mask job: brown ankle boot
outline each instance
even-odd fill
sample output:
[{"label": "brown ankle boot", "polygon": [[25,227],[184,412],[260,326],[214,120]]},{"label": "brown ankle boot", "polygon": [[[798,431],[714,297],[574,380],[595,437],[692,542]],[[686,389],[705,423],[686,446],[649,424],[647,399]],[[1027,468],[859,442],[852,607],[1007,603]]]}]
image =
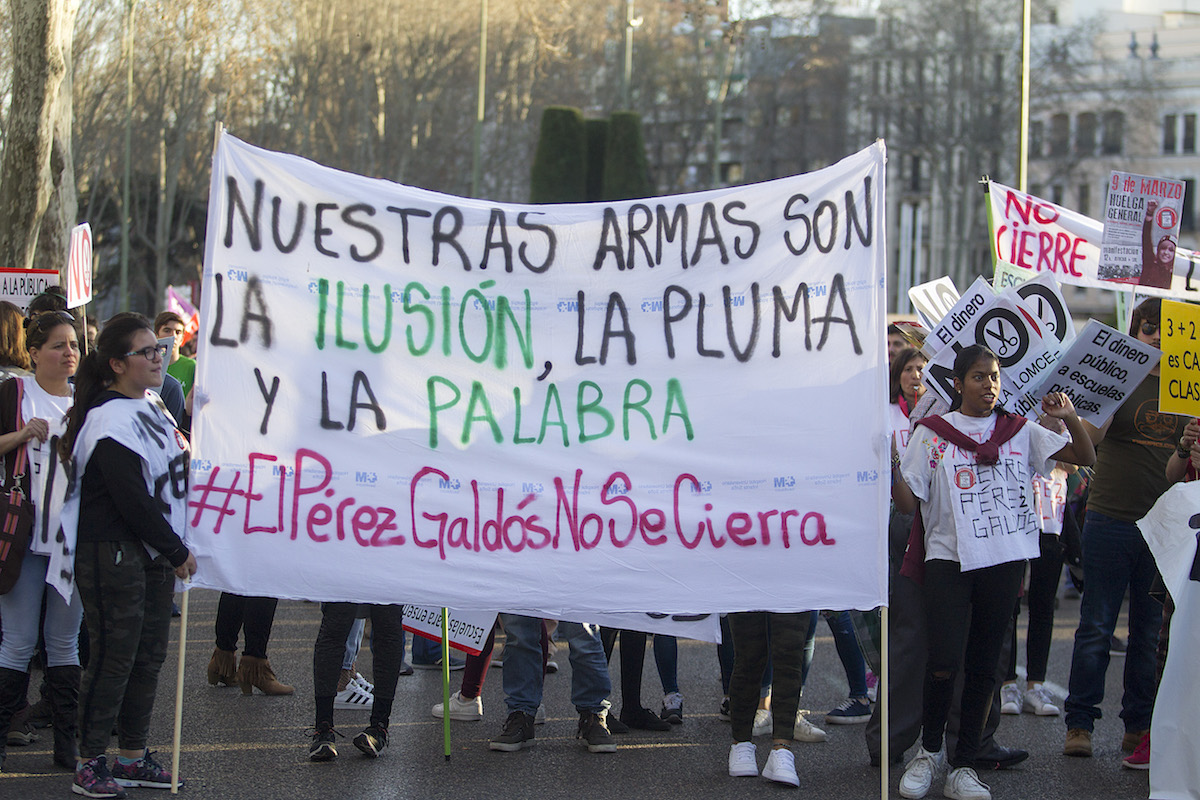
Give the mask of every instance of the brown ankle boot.
[{"label": "brown ankle boot", "polygon": [[268,659],[243,655],[238,667],[237,678],[244,695],[252,695],[253,688],[257,688],[265,694],[270,695],[290,695],[294,693],[294,687],[282,683],[278,681],[271,667]]},{"label": "brown ankle boot", "polygon": [[210,685],[224,684],[226,686],[232,686],[236,683],[237,662],[235,651],[227,651],[218,648],[214,650],[208,666],[208,681]]}]

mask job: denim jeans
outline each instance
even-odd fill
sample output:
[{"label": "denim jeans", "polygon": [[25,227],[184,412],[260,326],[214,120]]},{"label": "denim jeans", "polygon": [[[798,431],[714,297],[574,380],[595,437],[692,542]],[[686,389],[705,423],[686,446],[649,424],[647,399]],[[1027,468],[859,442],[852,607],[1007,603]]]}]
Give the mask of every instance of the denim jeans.
[{"label": "denim jeans", "polygon": [[[544,677],[541,638],[541,621],[537,618],[501,613],[501,620],[507,637],[503,651],[503,687],[509,712],[518,711],[534,716],[542,701]],[[578,712],[602,713],[607,707],[607,699],[611,692],[611,683],[598,626],[560,621],[558,630],[569,642],[572,673],[572,702]]]},{"label": "denim jeans", "polygon": [[1065,710],[1067,727],[1093,730],[1095,720],[1101,718],[1100,704],[1103,700],[1110,644],[1127,587],[1129,591],[1129,644],[1125,658],[1124,689],[1121,715],[1127,732],[1149,729],[1156,692],[1155,671],[1155,651],[1163,608],[1149,596],[1150,587],[1158,573],[1152,556],[1135,523],[1118,520],[1094,511],[1088,511],[1083,530],[1083,554],[1084,588],[1080,610],[1080,622],[1076,632]]},{"label": "denim jeans", "polygon": [[868,693],[866,678],[866,663],[863,657],[849,612],[845,611],[830,611],[822,613],[833,635],[835,646],[844,669],[849,687],[849,697],[857,699],[867,697]]},{"label": "denim jeans", "polygon": [[[49,588],[45,582],[50,557],[26,553],[18,579],[10,592],[0,597],[0,619],[2,623],[2,635],[0,639],[0,667],[28,673],[31,659],[37,647],[40,627],[45,639],[47,666],[54,667],[80,664],[78,640],[83,611],[78,589],[74,587],[71,604],[66,604],[56,590]],[[41,625],[43,594],[46,600],[45,623]]]},{"label": "denim jeans", "polygon": [[[355,619],[350,629],[346,642],[342,665],[342,669],[352,669],[360,651],[365,625],[365,618]],[[401,644],[401,650],[403,653],[404,641],[402,633]]]}]

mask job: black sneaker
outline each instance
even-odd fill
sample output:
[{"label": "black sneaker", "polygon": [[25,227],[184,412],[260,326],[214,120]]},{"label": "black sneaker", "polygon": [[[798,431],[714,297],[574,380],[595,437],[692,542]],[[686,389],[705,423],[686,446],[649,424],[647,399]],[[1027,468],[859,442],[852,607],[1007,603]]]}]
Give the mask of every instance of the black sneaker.
[{"label": "black sneaker", "polygon": [[616,746],[606,725],[604,717],[594,712],[581,712],[576,738],[585,740],[589,752],[596,753],[616,753]]},{"label": "black sneaker", "polygon": [[309,748],[309,760],[321,762],[335,760],[338,755],[335,744],[335,737],[338,735],[331,723],[323,722],[314,731]]},{"label": "black sneaker", "polygon": [[496,751],[513,752],[534,745],[534,717],[520,711],[513,711],[508,716],[500,734],[489,742],[489,748]]},{"label": "black sneaker", "polygon": [[388,737],[386,727],[373,723],[356,736],[352,741],[357,748],[368,757],[377,758],[382,750],[388,746]]},{"label": "black sneaker", "polygon": [[639,706],[630,713],[623,710],[619,720],[632,729],[656,731],[669,731],[672,725],[644,707]]},{"label": "black sneaker", "polygon": [[682,695],[678,692],[673,692],[664,696],[662,708],[660,715],[662,719],[673,725],[682,724],[683,718],[683,700]]},{"label": "black sneaker", "polygon": [[730,701],[728,697],[724,697],[720,705],[718,716],[722,721],[730,721]]}]

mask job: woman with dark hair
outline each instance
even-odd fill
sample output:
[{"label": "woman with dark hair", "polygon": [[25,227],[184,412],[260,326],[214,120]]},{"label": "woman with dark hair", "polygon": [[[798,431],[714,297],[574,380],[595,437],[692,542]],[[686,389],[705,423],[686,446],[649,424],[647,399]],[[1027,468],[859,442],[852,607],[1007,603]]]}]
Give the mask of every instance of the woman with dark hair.
[{"label": "woman with dark hair", "polygon": [[946,415],[926,417],[917,424],[903,459],[893,456],[893,499],[900,510],[912,513],[919,507],[924,531],[915,526],[905,559],[905,574],[924,573],[923,588],[927,618],[928,654],[924,684],[922,746],[905,771],[899,787],[902,798],[923,798],[947,759],[941,747],[958,670],[964,669],[959,735],[942,794],[953,800],[990,800],[991,794],[973,770],[980,736],[995,687],[995,673],[1027,559],[1037,557],[1039,532],[1031,490],[1032,473],[1049,474],[1055,459],[1088,465],[1096,458],[1091,441],[1068,396],[1059,392],[1045,395],[1042,412],[1065,423],[1070,439],[1003,411],[997,404],[1000,393],[998,357],[986,347],[975,344],[960,351],[954,364],[955,403]]},{"label": "woman with dark hair", "polygon": [[919,350],[909,347],[901,351],[891,362],[890,371],[889,416],[893,435],[900,455],[902,456],[907,442],[910,428],[909,417],[926,390],[923,380],[923,370],[928,360]]},{"label": "woman with dark hair", "polygon": [[[154,760],[146,746],[159,672],[166,655],[175,578],[187,579],[196,572],[196,561],[181,539],[185,526],[189,450],[153,388],[162,384],[163,354],[147,319],[136,314],[122,314],[109,321],[99,335],[96,349],[83,359],[76,378],[76,399],[60,448],[73,479],[63,511],[64,552],[74,549],[74,575],[83,603],[92,652],[80,697],[80,758],[71,790],[92,798],[125,797],[124,786],[171,787],[171,774]],[[116,724],[119,756],[110,769],[104,754]]]},{"label": "woman with dark hair", "polygon": [[7,301],[0,301],[0,382],[10,377],[22,377],[29,376],[30,360],[25,340],[25,317],[17,306]]},{"label": "woman with dark hair", "polygon": [[[32,536],[15,584],[0,600],[0,731],[7,731],[14,714],[25,705],[29,679],[29,666],[41,635],[45,638],[46,688],[54,726],[54,762],[62,766],[74,767],[76,720],[80,675],[78,637],[83,609],[77,592],[46,592],[46,578],[60,525],[59,520],[67,482],[58,463],[56,448],[73,395],[69,378],[74,375],[79,359],[79,347],[72,318],[64,312],[50,312],[33,318],[24,337],[35,375],[6,381],[0,388],[0,450],[5,462],[5,488],[18,487],[35,508]],[[4,740],[0,738],[0,765],[4,759]]]}]

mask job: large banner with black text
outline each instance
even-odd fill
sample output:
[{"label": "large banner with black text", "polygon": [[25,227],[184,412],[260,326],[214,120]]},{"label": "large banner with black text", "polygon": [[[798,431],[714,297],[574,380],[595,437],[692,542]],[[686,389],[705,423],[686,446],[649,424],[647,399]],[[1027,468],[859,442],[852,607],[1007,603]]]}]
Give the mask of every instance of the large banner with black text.
[{"label": "large banner with black text", "polygon": [[199,560],[198,585],[252,595],[442,606],[466,610],[538,609],[546,616],[577,619],[599,612],[709,613],[752,609],[873,608],[886,602],[887,443],[885,418],[884,153],[882,142],[817,173],[703,193],[598,204],[511,205],[446,195],[328,169],[296,156],[269,152],[222,134],[215,150],[203,282],[188,538]]}]

